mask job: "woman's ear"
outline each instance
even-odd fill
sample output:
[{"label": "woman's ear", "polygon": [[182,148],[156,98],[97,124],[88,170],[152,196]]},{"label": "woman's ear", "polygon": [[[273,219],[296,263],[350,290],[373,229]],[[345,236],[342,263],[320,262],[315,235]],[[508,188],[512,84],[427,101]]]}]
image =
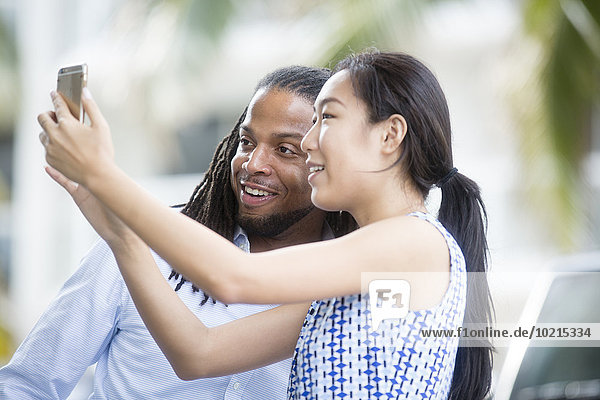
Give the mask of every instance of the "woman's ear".
[{"label": "woman's ear", "polygon": [[403,116],[398,114],[392,114],[387,120],[383,121],[383,130],[381,138],[382,151],[386,154],[391,154],[396,152],[400,146],[407,132],[407,123]]}]

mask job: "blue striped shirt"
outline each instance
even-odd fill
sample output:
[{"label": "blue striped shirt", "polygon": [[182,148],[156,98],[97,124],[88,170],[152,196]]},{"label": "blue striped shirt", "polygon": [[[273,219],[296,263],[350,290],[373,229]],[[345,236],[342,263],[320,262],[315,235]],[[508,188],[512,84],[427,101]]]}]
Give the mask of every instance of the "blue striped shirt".
[{"label": "blue striped shirt", "polygon": [[[9,364],[0,369],[0,399],[66,399],[89,365],[96,363],[93,392],[89,399],[285,399],[291,363],[289,359],[255,370],[228,376],[185,381],[179,379],[145,327],[128,292],[112,253],[104,241],[98,241],[82,261],[80,267],[67,282],[17,350]],[[228,306],[210,301],[201,306],[204,296],[203,292],[193,292],[191,284],[186,283],[177,292],[182,301],[208,326],[220,325],[271,308],[275,306],[237,304]],[[234,243],[249,252],[249,243],[246,235],[239,228],[236,232]],[[155,254],[156,263],[166,280],[171,272],[170,266]],[[175,280],[169,280],[173,288],[176,284]]]}]

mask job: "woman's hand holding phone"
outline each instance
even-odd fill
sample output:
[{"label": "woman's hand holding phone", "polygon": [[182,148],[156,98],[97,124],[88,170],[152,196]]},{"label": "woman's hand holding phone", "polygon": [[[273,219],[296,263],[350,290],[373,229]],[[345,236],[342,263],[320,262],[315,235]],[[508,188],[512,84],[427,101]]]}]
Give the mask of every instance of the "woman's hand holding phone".
[{"label": "woman's hand holding phone", "polygon": [[61,95],[54,91],[51,94],[54,110],[43,113],[38,116],[38,121],[43,130],[40,134],[40,140],[46,151],[46,160],[48,164],[76,183],[86,185],[86,180],[90,175],[103,170],[114,163],[114,151],[109,127],[88,89],[84,88],[82,92],[82,105],[90,120],[89,126],[83,124],[72,115],[67,104]]},{"label": "woman's hand holding phone", "polygon": [[39,115],[38,120],[43,129],[40,135],[40,139],[46,151],[46,160],[50,166],[46,168],[46,172],[69,193],[83,214],[100,236],[102,236],[114,251],[118,251],[140,241],[136,234],[132,231],[85,187],[86,178],[96,170],[101,170],[114,163],[113,158],[114,154],[109,127],[92,97],[88,89],[83,87],[81,100],[82,106],[90,120],[90,125],[85,125],[75,118],[61,94],[53,91],[51,95],[55,111],[48,111]]}]

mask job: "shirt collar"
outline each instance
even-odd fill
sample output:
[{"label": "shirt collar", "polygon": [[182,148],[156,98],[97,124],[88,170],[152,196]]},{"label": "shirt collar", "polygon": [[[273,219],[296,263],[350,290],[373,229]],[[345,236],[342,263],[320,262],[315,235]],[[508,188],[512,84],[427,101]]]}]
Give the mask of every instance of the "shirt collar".
[{"label": "shirt collar", "polygon": [[331,227],[330,226],[327,221],[324,221],[322,232],[322,240],[327,240],[334,239],[335,237]]},{"label": "shirt collar", "polygon": [[[250,252],[250,245],[247,233],[238,225],[236,225],[234,231],[233,239],[233,243],[238,247],[246,252]],[[322,232],[322,240],[329,240],[334,238],[333,232],[329,224],[325,220],[324,222]]]},{"label": "shirt collar", "polygon": [[250,245],[248,237],[245,231],[238,225],[236,225],[234,231],[233,239],[233,243],[238,247],[246,252],[250,252]]}]

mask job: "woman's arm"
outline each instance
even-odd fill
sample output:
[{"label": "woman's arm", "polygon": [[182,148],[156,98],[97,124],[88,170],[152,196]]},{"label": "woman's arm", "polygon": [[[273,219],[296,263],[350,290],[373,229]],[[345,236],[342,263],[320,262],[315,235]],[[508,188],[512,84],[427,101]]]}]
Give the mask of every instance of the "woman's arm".
[{"label": "woman's arm", "polygon": [[282,306],[212,328],[207,328],[184,304],[168,284],[158,269],[147,245],[100,203],[86,188],[71,181],[55,170],[47,168],[49,175],[68,191],[88,221],[110,246],[121,272],[140,315],[155,340],[179,377],[183,379],[228,375],[261,367],[290,357],[293,353],[302,322],[307,312],[308,304],[298,304]]},{"label": "woman's arm", "polygon": [[53,121],[51,113],[41,114],[38,118],[48,137],[41,137],[46,149],[48,162],[71,178],[83,184],[151,247],[181,273],[215,297],[227,303],[243,302],[252,303],[292,303],[355,293],[361,291],[361,272],[376,271],[397,271],[407,273],[404,279],[412,279],[411,283],[432,283],[420,277],[408,274],[414,271],[437,271],[447,273],[431,291],[442,295],[448,282],[449,262],[448,250],[443,236],[430,224],[413,217],[397,217],[374,223],[340,239],[286,248],[260,254],[246,254],[222,237],[207,228],[161,204],[140,187],[116,166],[112,158],[112,148],[108,126],[91,98],[84,98],[83,103],[92,122],[91,127],[85,127],[71,116],[60,96],[53,95],[57,118]]},{"label": "woman's arm", "polygon": [[[155,340],[179,377],[185,380],[233,374],[261,367],[292,356],[309,304],[293,304],[281,306],[218,326],[209,329],[187,308],[168,284],[155,265],[147,246],[140,240],[138,244],[130,243],[114,253],[130,293],[143,320]],[[143,273],[139,273],[141,263],[144,267]]]}]

